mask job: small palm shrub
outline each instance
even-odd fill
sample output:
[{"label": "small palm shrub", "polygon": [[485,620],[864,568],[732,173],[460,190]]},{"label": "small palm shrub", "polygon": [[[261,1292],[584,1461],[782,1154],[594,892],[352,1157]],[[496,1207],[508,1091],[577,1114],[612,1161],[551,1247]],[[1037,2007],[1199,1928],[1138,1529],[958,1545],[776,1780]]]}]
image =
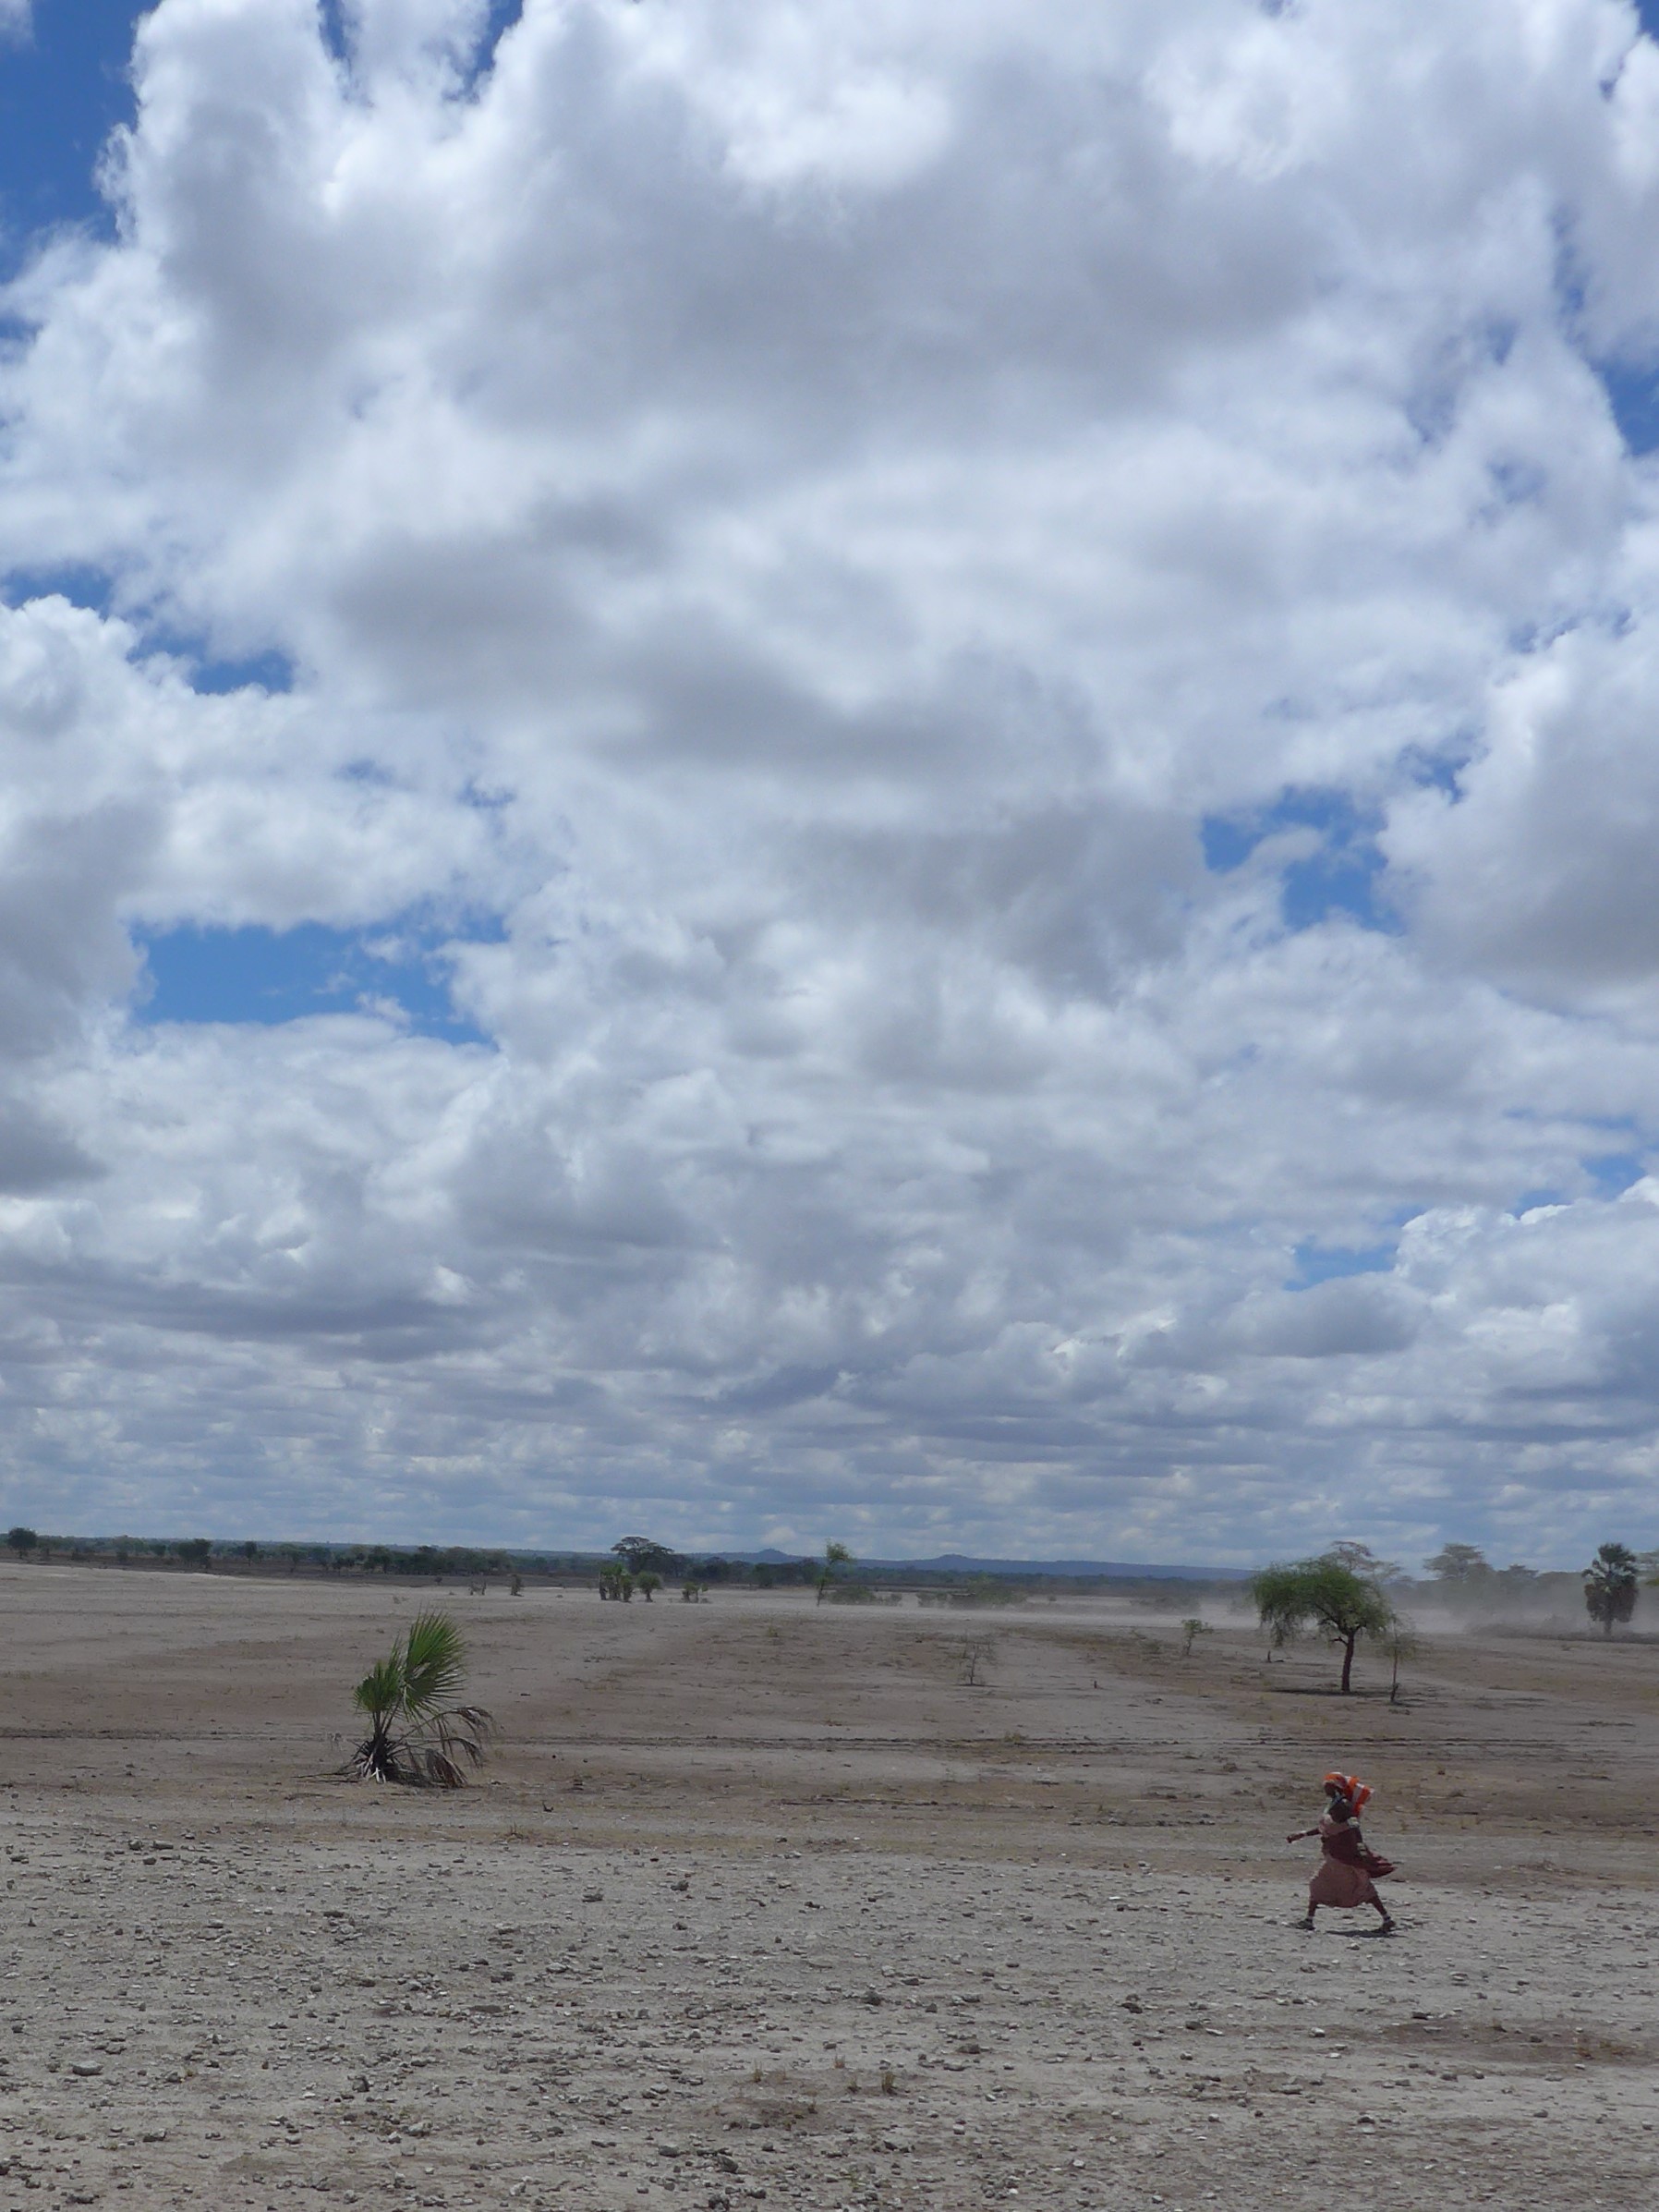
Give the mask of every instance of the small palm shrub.
[{"label": "small palm shrub", "polygon": [[448,1615],[424,1611],[357,1687],[354,1702],[369,1718],[370,1732],[355,1749],[345,1771],[360,1780],[448,1788],[461,1787],[465,1780],[465,1764],[480,1765],[494,1722],[483,1708],[460,1702],[466,1672],[463,1640]]}]

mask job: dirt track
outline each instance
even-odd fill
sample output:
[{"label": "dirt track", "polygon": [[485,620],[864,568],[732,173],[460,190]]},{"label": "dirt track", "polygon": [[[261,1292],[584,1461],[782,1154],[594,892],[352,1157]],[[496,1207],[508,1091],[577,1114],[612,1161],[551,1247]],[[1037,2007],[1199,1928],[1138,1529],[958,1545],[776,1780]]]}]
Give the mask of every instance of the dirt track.
[{"label": "dirt track", "polygon": [[[612,1607],[578,1594],[442,1594],[471,1637],[473,1688],[503,1722],[500,1755],[464,1794],[394,1793],[336,1781],[351,1684],[422,1600],[389,1588],[33,1566],[4,1568],[6,1929],[0,2002],[0,2201],[278,2207],[307,2193],[366,2206],[1183,2207],[1475,2202],[1576,2208],[1659,2203],[1653,1819],[1659,1648],[1509,1641],[1438,1641],[1412,1673],[1409,1707],[1328,1695],[1329,1660],[1315,1650],[1269,1669],[1242,1628],[1215,1634],[1183,1664],[1173,1636],[1104,1609],[1031,1607],[1009,1618],[814,1606],[793,1594]],[[1321,1769],[1353,1765],[1378,1786],[1368,1833],[1400,1864],[1394,1941],[1335,1914],[1312,1939],[1291,1927],[1313,1847],[1280,1841],[1314,1817]],[[983,1683],[960,1680],[966,1636],[994,1646]]]}]

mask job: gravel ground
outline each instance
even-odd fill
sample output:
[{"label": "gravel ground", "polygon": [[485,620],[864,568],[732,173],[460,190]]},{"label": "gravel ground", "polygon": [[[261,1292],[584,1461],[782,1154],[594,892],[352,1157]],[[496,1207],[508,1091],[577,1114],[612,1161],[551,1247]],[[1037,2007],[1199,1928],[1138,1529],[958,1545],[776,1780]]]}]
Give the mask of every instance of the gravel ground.
[{"label": "gravel ground", "polygon": [[[475,1688],[504,1720],[501,1751],[478,1785],[453,1796],[380,1790],[335,1780],[347,1686],[419,1602],[382,1589],[33,1568],[0,1571],[14,1632],[6,1665],[6,1936],[0,1963],[0,2194],[7,2201],[277,2208],[307,2195],[364,2206],[1325,2206],[1354,2187],[1373,2205],[1649,2206],[1659,2201],[1652,1834],[1631,1777],[1653,1772],[1655,1652],[1464,1639],[1435,1644],[1407,1708],[1326,1696],[1322,1654],[1267,1671],[1241,1629],[1183,1666],[1172,1640],[1103,1610],[1038,1608],[991,1627],[914,1609],[817,1611],[793,1596],[618,1609],[564,1593],[443,1595],[472,1636]],[[1370,1832],[1400,1864],[1395,1939],[1351,1914],[1293,1928],[1311,1849],[1281,1839],[1312,1817],[1317,1773],[1340,1753],[1379,1784]],[[993,1644],[966,1684],[964,1643]]]}]

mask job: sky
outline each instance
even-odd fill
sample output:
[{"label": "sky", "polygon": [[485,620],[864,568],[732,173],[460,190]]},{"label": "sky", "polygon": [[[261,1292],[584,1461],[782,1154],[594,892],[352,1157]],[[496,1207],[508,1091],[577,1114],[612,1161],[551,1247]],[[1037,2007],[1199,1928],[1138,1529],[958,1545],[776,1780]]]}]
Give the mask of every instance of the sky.
[{"label": "sky", "polygon": [[1544,1566],[1659,1530],[1659,13],[1617,1],[1012,0],[216,0],[0,2],[0,1513],[51,1530],[587,1545],[638,1530],[681,1545],[1250,1563],[1358,1537],[1411,1567],[1449,1537]]}]

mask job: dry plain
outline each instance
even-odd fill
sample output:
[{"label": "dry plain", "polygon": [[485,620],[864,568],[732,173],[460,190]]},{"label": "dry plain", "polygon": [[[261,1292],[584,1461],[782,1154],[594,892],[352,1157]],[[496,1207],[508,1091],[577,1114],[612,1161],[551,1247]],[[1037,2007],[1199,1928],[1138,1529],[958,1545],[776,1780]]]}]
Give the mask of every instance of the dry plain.
[{"label": "dry plain", "polygon": [[[1268,1667],[1245,1623],[1221,1626],[1183,1663],[1172,1627],[1105,1605],[1035,1603],[1010,1614],[816,1606],[794,1592],[606,1606],[576,1590],[440,1594],[469,1634],[472,1689],[501,1722],[499,1753],[463,1793],[394,1792],[340,1781],[354,1682],[429,1596],[394,1586],[33,1565],[3,1567],[6,1920],[0,2005],[0,2202],[34,2205],[629,2207],[1145,2206],[1650,2206],[1659,2202],[1653,1818],[1659,1646],[1469,1636],[1434,1638],[1397,1709],[1378,1691],[1340,1701],[1316,1647]],[[1337,1914],[1310,1938],[1292,1927],[1311,1851],[1281,1840],[1315,1815],[1318,1773],[1337,1762],[1374,1781],[1371,1837],[1399,1862],[1392,1941]]]}]

